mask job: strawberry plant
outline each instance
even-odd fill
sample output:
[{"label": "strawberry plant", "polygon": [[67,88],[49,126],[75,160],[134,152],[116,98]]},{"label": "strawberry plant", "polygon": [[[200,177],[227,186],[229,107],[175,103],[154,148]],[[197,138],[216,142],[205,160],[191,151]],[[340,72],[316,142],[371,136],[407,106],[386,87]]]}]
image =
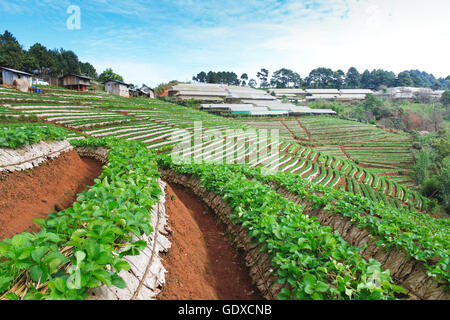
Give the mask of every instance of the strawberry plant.
[{"label": "strawberry plant", "polygon": [[44,126],[40,125],[24,124],[17,125],[8,125],[0,127],[0,148],[10,148],[15,149],[20,147],[37,143],[41,141],[54,141],[63,140],[67,137],[68,131],[62,128],[51,125]]},{"label": "strawberry plant", "polygon": [[[350,246],[340,235],[329,228],[321,226],[315,218],[311,218],[303,214],[304,207],[287,200],[266,185],[256,180],[250,181],[245,174],[226,165],[188,164],[174,165],[166,154],[158,157],[159,165],[164,168],[170,168],[177,173],[197,177],[203,187],[223,197],[232,210],[232,221],[243,226],[255,242],[263,245],[262,250],[266,251],[271,258],[280,282],[289,287],[282,290],[278,298],[285,299],[393,299],[396,292],[403,292],[403,288],[393,285],[389,272],[381,269],[379,262],[371,259],[368,263],[358,254],[358,248]],[[244,170],[249,168],[238,166]]]},{"label": "strawberry plant", "polygon": [[[152,231],[150,223],[151,212],[161,193],[157,180],[159,176],[153,152],[149,151],[143,144],[110,138],[98,139],[76,140],[71,142],[74,146],[93,147],[103,146],[109,149],[108,163],[92,188],[80,194],[72,207],[64,211],[50,214],[47,220],[39,219],[33,220],[43,228],[38,234],[23,233],[0,242],[0,297],[3,293],[9,293],[4,297],[12,299],[85,299],[89,289],[104,285],[123,288],[127,285],[118,274],[121,270],[128,270],[130,267],[123,257],[140,253],[148,245],[143,241],[132,241],[132,235],[139,237],[145,234],[149,235]],[[26,285],[25,294],[18,296],[13,291],[8,292],[21,281]],[[43,285],[48,289],[42,290]]]}]

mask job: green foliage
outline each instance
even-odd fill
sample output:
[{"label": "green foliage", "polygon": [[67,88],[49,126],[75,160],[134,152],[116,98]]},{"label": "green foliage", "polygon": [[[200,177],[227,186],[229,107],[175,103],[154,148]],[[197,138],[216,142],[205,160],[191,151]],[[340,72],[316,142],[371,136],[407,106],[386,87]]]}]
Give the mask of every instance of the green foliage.
[{"label": "green foliage", "polygon": [[302,80],[299,74],[289,69],[283,68],[282,69],[275,71],[270,81],[271,86],[277,88],[287,88],[292,86],[297,87],[301,85],[302,84]]},{"label": "green foliage", "polygon": [[[339,214],[350,219],[355,224],[379,238],[377,245],[392,248],[400,248],[406,251],[409,256],[424,263],[429,273],[439,277],[442,282],[448,282],[450,275],[446,272],[449,261],[450,242],[448,235],[450,225],[448,220],[443,219],[437,220],[426,214],[405,209],[395,209],[377,201],[372,201],[368,198],[334,189],[329,187],[313,184],[297,175],[288,173],[262,174],[260,169],[236,166],[232,169],[244,173],[249,177],[268,183],[275,183],[312,204],[312,209],[322,208],[333,214]],[[434,260],[438,257],[439,261]]]},{"label": "green foliage", "polygon": [[114,80],[123,82],[124,80],[122,76],[117,74],[113,72],[112,68],[108,68],[102,72],[98,77],[99,81],[103,83],[109,81]]},{"label": "green foliage", "polygon": [[54,125],[43,126],[39,126],[27,124],[25,124],[18,126],[8,126],[2,130],[0,126],[0,148],[9,148],[16,149],[20,147],[37,143],[41,141],[48,141],[63,140],[67,137],[68,131],[65,129],[53,126]]},{"label": "green foliage", "polygon": [[438,194],[440,188],[439,187],[440,181],[434,176],[430,178],[426,178],[421,184],[422,184],[422,194],[426,196],[431,198],[436,196],[436,194]]},{"label": "green foliage", "polygon": [[372,260],[366,262],[359,254],[357,248],[349,246],[338,233],[333,232],[331,228],[321,226],[316,219],[312,219],[303,214],[304,207],[286,200],[268,186],[256,180],[250,181],[240,170],[245,172],[250,168],[242,166],[210,165],[192,165],[188,164],[174,165],[169,156],[160,156],[158,163],[164,168],[172,168],[176,173],[192,175],[200,179],[201,185],[211,191],[222,196],[232,209],[232,221],[242,225],[256,243],[263,244],[262,250],[266,251],[271,258],[281,284],[288,285],[290,289],[283,289],[278,299],[312,299],[316,300],[329,299],[390,299],[394,297],[395,292],[403,292],[403,289],[393,285],[388,272],[381,269],[379,262]]},{"label": "green foliage", "polygon": [[227,71],[219,72],[209,71],[206,75],[206,73],[202,71],[198,75],[193,77],[193,80],[198,82],[205,83],[218,84],[237,85],[237,86],[241,85],[241,80],[239,79],[237,74],[233,72],[225,72]]},{"label": "green foliage", "polygon": [[[122,270],[127,270],[131,267],[122,258],[128,255],[137,255],[146,247],[146,243],[142,241],[133,242],[132,235],[138,237],[151,234],[152,230],[150,222],[152,209],[157,202],[161,191],[157,182],[158,172],[153,153],[146,149],[142,143],[109,138],[101,139],[73,140],[74,146],[95,147],[103,146],[109,149],[108,163],[94,186],[78,195],[77,201],[73,207],[61,212],[50,214],[47,220],[39,219],[35,220],[43,229],[37,234],[23,233],[0,242],[0,295],[11,289],[20,277],[26,276],[31,280],[24,299],[43,300],[56,300],[67,299],[72,300],[85,299],[89,289],[104,285],[125,288],[125,283],[118,274]],[[38,283],[48,285],[49,291],[44,294],[34,289]],[[66,257],[60,253],[61,248],[73,247],[73,255]]]},{"label": "green foliage", "polygon": [[[342,70],[335,71],[329,68],[320,67],[312,70],[307,77],[303,80],[297,72],[285,68],[275,71],[269,82],[269,70],[262,68],[256,75],[260,82],[260,88],[287,88],[292,87],[319,88],[360,88],[376,90],[385,89],[389,87],[402,86],[427,87],[436,90],[445,90],[450,89],[450,80],[442,78],[437,79],[431,74],[417,70],[403,71],[397,75],[393,72],[380,69],[366,70],[361,74],[355,67],[351,67],[345,74]],[[193,77],[193,80],[202,83],[220,83],[236,85],[246,85],[248,77],[239,79],[234,72],[211,72],[207,73],[203,71]],[[255,88],[257,84],[255,80],[251,79],[248,83],[249,86]]]},{"label": "green foliage", "polygon": [[450,90],[446,90],[443,94],[441,98],[441,100],[442,104],[443,104],[448,107],[449,105],[450,107]]},{"label": "green foliage", "polygon": [[398,75],[396,83],[397,86],[404,86],[409,87],[414,85],[414,83],[409,73],[407,72],[402,72],[398,74]]},{"label": "green foliage", "polygon": [[91,77],[96,77],[96,72],[94,67],[90,64],[81,62],[73,51],[61,49],[59,50],[56,49],[50,50],[38,43],[32,45],[28,51],[23,50],[22,47],[12,34],[7,31],[2,35],[0,35],[0,66],[3,66],[30,72],[37,70],[44,74],[56,76],[61,76],[68,73],[80,75],[84,74]]},{"label": "green foliage", "polygon": [[414,167],[416,180],[420,184],[422,193],[426,196],[437,200],[444,208],[448,215],[450,212],[450,199],[449,195],[450,191],[450,143],[448,135],[444,132],[443,134],[434,134],[424,135],[416,134],[414,144],[414,148],[419,150],[415,152],[416,163]]},{"label": "green foliage", "polygon": [[338,115],[343,113],[342,112],[344,111],[345,107],[345,105],[339,102],[333,101],[323,101],[318,100],[320,101],[315,101],[309,105],[310,108],[315,109],[331,109],[337,113]]},{"label": "green foliage", "polygon": [[351,67],[348,71],[346,75],[346,78],[345,83],[346,87],[355,89],[356,88],[360,88],[361,84],[361,75],[358,70],[354,67]]}]

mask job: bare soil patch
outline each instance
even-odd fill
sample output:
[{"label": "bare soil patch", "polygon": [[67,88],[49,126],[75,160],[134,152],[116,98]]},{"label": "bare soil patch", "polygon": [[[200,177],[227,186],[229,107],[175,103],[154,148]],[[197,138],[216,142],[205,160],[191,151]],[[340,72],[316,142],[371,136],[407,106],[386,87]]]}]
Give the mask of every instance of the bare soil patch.
[{"label": "bare soil patch", "polygon": [[73,150],[60,155],[57,159],[50,160],[31,170],[4,174],[0,173],[0,241],[22,232],[39,232],[40,227],[31,221],[36,218],[47,218],[48,214],[64,210],[72,206],[80,192],[84,191],[94,184],[94,180],[102,173],[102,163],[90,158],[80,158],[77,151]]},{"label": "bare soil patch", "polygon": [[164,257],[163,264],[168,271],[166,275],[166,283],[159,297],[160,300],[261,300],[257,289],[253,286],[242,257],[228,242],[225,226],[217,222],[214,214],[202,201],[180,186],[176,185],[168,185],[166,195],[166,206],[171,228],[174,232],[170,237],[172,247],[166,257]]}]

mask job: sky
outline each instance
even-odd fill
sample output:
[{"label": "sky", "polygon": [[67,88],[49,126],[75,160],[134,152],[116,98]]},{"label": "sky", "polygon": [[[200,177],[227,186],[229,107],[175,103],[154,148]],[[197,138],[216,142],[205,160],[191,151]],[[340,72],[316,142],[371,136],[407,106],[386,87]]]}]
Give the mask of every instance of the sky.
[{"label": "sky", "polygon": [[[26,49],[37,42],[49,48],[62,48],[75,51],[81,61],[92,63],[99,73],[109,66],[124,77],[126,82],[138,85],[145,84],[152,86],[172,80],[188,81],[200,71],[233,71],[239,75],[246,73],[254,79],[261,68],[265,68],[272,72],[282,68],[292,69],[305,78],[312,69],[319,67],[347,70],[354,65],[360,72],[380,68],[398,73],[405,70],[416,69],[432,73],[437,77],[447,77],[450,73],[450,0],[444,0],[207,0],[129,0],[125,1],[113,0],[0,0],[0,31],[9,30]],[[73,20],[72,6],[77,6],[80,12],[79,19]],[[72,28],[78,20],[80,28]]]}]

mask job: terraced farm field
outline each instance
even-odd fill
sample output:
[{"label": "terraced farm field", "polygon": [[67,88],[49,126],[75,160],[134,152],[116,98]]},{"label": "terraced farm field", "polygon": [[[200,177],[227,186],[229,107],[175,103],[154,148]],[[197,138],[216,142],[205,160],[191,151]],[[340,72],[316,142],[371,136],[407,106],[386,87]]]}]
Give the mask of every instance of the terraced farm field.
[{"label": "terraced farm field", "polygon": [[[382,164],[387,154],[391,154],[391,160],[406,160],[407,152],[390,153],[386,146],[393,143],[407,143],[405,136],[392,134],[372,127],[328,117],[239,121],[231,120],[190,108],[150,99],[127,99],[102,93],[81,93],[60,89],[50,89],[48,94],[43,95],[25,94],[9,90],[7,96],[0,96],[3,116],[36,116],[43,121],[60,125],[73,130],[78,134],[71,139],[78,139],[82,136],[103,137],[115,137],[142,142],[150,149],[172,148],[178,144],[186,145],[182,152],[174,152],[179,156],[186,156],[194,159],[222,163],[226,162],[243,163],[254,153],[256,137],[246,132],[252,128],[263,129],[279,129],[280,142],[277,146],[279,154],[264,152],[250,165],[257,167],[265,167],[269,169],[298,174],[312,182],[363,195],[375,201],[381,201],[395,207],[409,206],[418,210],[425,210],[427,206],[425,198],[395,181],[409,183],[408,176],[399,176],[397,167],[384,165],[383,169],[366,169],[376,163]],[[311,148],[300,146],[295,141],[309,141],[315,139],[330,143],[328,147]],[[348,143],[348,136],[354,137],[354,132],[358,132],[358,139],[367,139],[360,145]],[[376,133],[383,141],[373,141],[372,133]],[[381,150],[371,158],[370,150],[374,148]],[[201,133],[202,141],[196,141],[194,132]],[[345,145],[339,145],[338,141],[345,139]],[[234,128],[233,134],[226,131]],[[201,127],[196,127],[196,123],[201,123]],[[355,164],[356,160],[360,162],[361,166]]]},{"label": "terraced farm field", "polygon": [[361,167],[369,169],[374,173],[412,189],[416,187],[415,183],[411,176],[414,162],[412,151],[412,138],[406,134],[401,132],[395,133],[386,131],[373,126],[331,117],[300,117],[293,120],[258,120],[242,121],[260,128],[273,128],[277,127],[285,132],[285,137],[293,141],[300,141],[315,146],[317,150],[341,159],[347,159]]},{"label": "terraced farm field", "polygon": [[[59,279],[63,272],[41,281],[40,276],[48,275],[36,266],[37,253],[22,256],[27,262],[20,273],[11,275],[11,267],[17,263],[9,254],[18,244],[31,246],[21,250],[30,250],[37,246],[48,245],[61,264],[68,261],[56,253],[72,245],[82,251],[87,243],[100,242],[102,257],[94,259],[94,249],[73,256],[71,261],[84,268],[83,259],[91,259],[102,271],[82,269],[91,286],[101,284],[124,286],[117,273],[127,265],[112,253],[118,245],[109,232],[123,234],[121,228],[138,236],[149,228],[145,209],[154,204],[159,193],[156,181],[159,169],[162,178],[170,183],[182,185],[205,203],[229,228],[235,245],[244,249],[247,255],[246,261],[261,296],[270,299],[445,299],[449,296],[444,290],[448,285],[449,220],[433,218],[424,212],[428,207],[427,199],[405,186],[385,177],[399,171],[399,166],[388,167],[382,156],[370,157],[370,150],[376,148],[397,165],[408,161],[400,145],[410,143],[403,136],[331,118],[272,119],[243,121],[224,118],[186,107],[149,99],[125,99],[100,92],[80,93],[62,89],[50,89],[44,95],[24,94],[3,88],[0,95],[0,140],[0,145],[6,148],[49,138],[68,140],[74,147],[89,148],[107,146],[112,150],[111,163],[93,188],[81,196],[81,204],[69,210],[50,215],[49,223],[40,222],[46,229],[36,237],[27,235],[0,243],[0,298],[23,298],[28,294],[35,298],[87,298],[89,286],[67,287]],[[280,138],[268,135],[265,145],[260,149],[259,140],[262,134],[254,129],[280,129]],[[297,142],[316,142],[315,138],[329,144],[320,148],[307,147]],[[47,292],[21,289],[44,282]],[[321,134],[319,127],[335,127],[336,133]],[[376,141],[364,131],[374,132],[388,142]],[[25,124],[27,116],[40,122],[32,125]],[[400,149],[390,152],[392,143],[398,143]],[[99,225],[104,225],[104,238],[99,236]],[[143,250],[140,242],[129,250]],[[70,228],[59,229],[68,222],[71,218]],[[81,229],[89,230],[89,239]],[[373,168],[377,163],[387,168]],[[18,124],[5,123],[20,119]],[[257,149],[259,157],[252,157]],[[71,251],[63,251],[69,258]],[[53,261],[53,270],[59,266]],[[83,222],[94,224],[86,227]]]}]

